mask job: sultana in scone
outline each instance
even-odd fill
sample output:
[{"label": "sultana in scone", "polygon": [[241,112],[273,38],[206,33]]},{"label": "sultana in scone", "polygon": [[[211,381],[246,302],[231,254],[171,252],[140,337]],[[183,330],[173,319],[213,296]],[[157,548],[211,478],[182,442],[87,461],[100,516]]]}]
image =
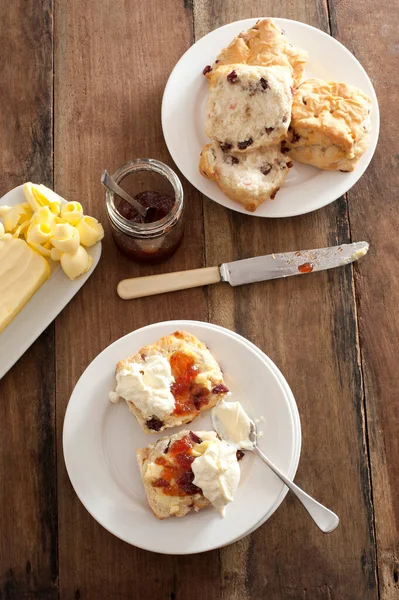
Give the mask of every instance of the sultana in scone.
[{"label": "sultana in scone", "polygon": [[352,171],[367,148],[369,140],[371,99],[357,88],[342,82],[329,82],[319,79],[309,79],[300,85],[294,96],[292,111],[292,118],[288,141],[290,154],[292,158],[301,162],[313,165],[321,169],[329,170]]},{"label": "sultana in scone", "polygon": [[235,153],[225,150],[215,142],[204,147],[201,154],[199,166],[201,174],[211,180],[215,181],[228,198],[240,204],[247,210],[252,212],[256,210],[259,205],[266,200],[274,198],[284,181],[289,169],[294,165],[289,157],[281,152],[279,147],[266,147],[244,153]]},{"label": "sultana in scone", "polygon": [[121,398],[125,399],[130,409],[146,433],[156,433],[165,429],[189,423],[200,413],[211,408],[229,392],[224,383],[222,371],[206,345],[193,335],[182,331],[177,331],[171,335],[162,338],[155,343],[142,348],[133,356],[120,361],[116,367],[116,376],[117,384],[116,391],[110,393],[111,401],[116,402]]},{"label": "sultana in scone", "polygon": [[213,71],[221,66],[241,63],[250,65],[269,66],[280,66],[287,67],[291,72],[295,88],[300,83],[307,60],[309,54],[304,50],[293,47],[288,41],[282,29],[275,24],[271,19],[264,19],[259,21],[249,30],[240,34],[231,42],[229,46],[221,51],[212,67],[205,67],[204,72],[209,79]]},{"label": "sultana in scone", "polygon": [[286,136],[291,117],[292,97],[292,78],[288,69],[279,66],[263,67],[236,64],[221,66],[210,75],[209,94],[206,111],[205,132],[208,137],[221,143],[225,149],[244,152],[248,149],[254,149],[261,146],[277,144]]},{"label": "sultana in scone", "polygon": [[[240,469],[237,462],[243,457],[242,453],[218,438],[215,432],[200,431],[196,432],[186,430],[159,440],[155,443],[136,451],[138,465],[149,504],[155,516],[160,519],[165,519],[171,516],[183,517],[192,509],[196,512],[212,504],[223,516],[227,505],[232,500],[240,478]],[[203,488],[199,487],[200,482]]]}]

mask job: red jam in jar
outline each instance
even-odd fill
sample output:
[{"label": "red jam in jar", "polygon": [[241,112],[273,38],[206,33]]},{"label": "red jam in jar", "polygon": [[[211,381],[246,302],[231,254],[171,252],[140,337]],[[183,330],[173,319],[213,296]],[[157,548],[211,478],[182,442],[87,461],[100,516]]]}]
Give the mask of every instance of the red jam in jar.
[{"label": "red jam in jar", "polygon": [[153,223],[166,217],[171,211],[176,201],[170,196],[154,191],[145,191],[136,195],[135,199],[144,207],[149,209],[145,218],[138,213],[132,205],[122,199],[120,201],[117,207],[119,214],[128,220],[137,223]]},{"label": "red jam in jar", "polygon": [[135,194],[135,199],[145,207],[151,207],[144,219],[130,204],[107,190],[106,195],[107,212],[110,222],[114,239],[119,248],[130,258],[138,262],[159,262],[168,258],[176,251],[182,240],[184,228],[184,215],[183,192],[180,180],[174,172],[165,164],[152,159],[137,159],[122,166],[112,176],[119,185],[128,174],[137,177],[138,184],[140,175],[145,171],[162,176],[173,190],[173,196],[157,190],[146,190]]}]

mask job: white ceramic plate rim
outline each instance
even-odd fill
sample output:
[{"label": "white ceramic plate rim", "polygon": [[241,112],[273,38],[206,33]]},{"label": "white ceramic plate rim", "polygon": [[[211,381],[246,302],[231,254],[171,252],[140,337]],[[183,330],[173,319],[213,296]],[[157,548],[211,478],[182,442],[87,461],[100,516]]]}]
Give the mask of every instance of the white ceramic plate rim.
[{"label": "white ceramic plate rim", "polygon": [[[189,60],[199,52],[203,66],[214,63],[214,54],[206,47],[223,33],[230,31],[230,40],[236,35],[254,25],[258,19],[252,18],[230,23],[218,28],[201,38],[186,51],[172,70],[165,87],[162,104],[162,125],[165,141],[173,159],[179,169],[192,185],[209,198],[220,204],[237,212],[252,216],[272,218],[291,217],[309,213],[324,207],[345,194],[361,177],[371,161],[378,141],[380,122],[378,102],[373,86],[364,68],[349,50],[333,37],[317,28],[294,20],[279,18],[272,19],[283,28],[292,27],[304,29],[312,36],[320,36],[345,54],[351,66],[355,66],[364,79],[362,89],[372,97],[372,129],[368,148],[354,171],[345,173],[322,171],[326,182],[325,188],[318,198],[307,200],[305,205],[298,201],[298,208],[286,207],[282,201],[279,206],[277,199],[284,193],[291,196],[301,189],[293,185],[287,189],[284,185],[275,201],[262,203],[255,213],[250,213],[238,204],[228,199],[217,186],[200,175],[198,168],[199,151],[192,159],[189,165],[183,162],[179,148],[180,136],[174,136],[173,130],[177,122],[170,119],[170,110],[179,102],[180,84],[188,68]],[[313,166],[296,164],[299,168],[313,169],[318,172]],[[191,127],[188,121],[186,131]],[[305,188],[303,195],[309,195]],[[320,177],[318,188],[323,181]],[[223,48],[223,42],[218,49]],[[333,174],[334,180],[330,179]]]},{"label": "white ceramic plate rim", "polygon": [[[145,550],[166,554],[182,555],[194,553],[185,551],[177,552],[168,552],[158,549],[152,544],[138,543],[127,536],[122,535],[111,527],[107,523],[102,517],[96,514],[96,509],[89,506],[79,489],[75,487],[73,473],[68,464],[69,447],[67,442],[68,438],[68,429],[72,424],[69,418],[70,407],[74,401],[74,397],[78,398],[78,387],[87,370],[97,359],[111,348],[123,340],[144,330],[160,328],[167,326],[176,329],[188,329],[192,326],[198,325],[214,331],[220,331],[238,340],[257,354],[267,365],[274,374],[284,393],[287,401],[287,405],[292,418],[294,443],[290,467],[287,471],[287,475],[293,479],[299,463],[301,447],[301,428],[299,414],[295,399],[289,386],[283,375],[269,357],[250,341],[238,334],[223,327],[206,322],[189,320],[176,320],[174,321],[164,321],[148,325],[133,331],[112,343],[93,359],[79,379],[71,395],[64,418],[63,437],[63,449],[65,463],[68,475],[78,497],[86,509],[96,521],[108,531],[117,537],[128,543]],[[273,505],[260,521],[249,530],[223,544],[208,544],[206,548],[202,548],[199,552],[209,551],[233,543],[251,533],[271,517],[280,505],[288,492],[288,488],[284,486]]]},{"label": "white ceramic plate rim", "polygon": [[[92,265],[88,272],[75,280],[69,280],[60,267],[53,263],[51,277],[45,282],[4,330],[0,334],[0,380],[57,316],[75,295],[91,275],[96,267],[100,258],[102,249],[100,241],[94,246],[87,249],[93,260]],[[0,205],[14,205],[26,201],[22,184],[6,193],[0,200]]]}]

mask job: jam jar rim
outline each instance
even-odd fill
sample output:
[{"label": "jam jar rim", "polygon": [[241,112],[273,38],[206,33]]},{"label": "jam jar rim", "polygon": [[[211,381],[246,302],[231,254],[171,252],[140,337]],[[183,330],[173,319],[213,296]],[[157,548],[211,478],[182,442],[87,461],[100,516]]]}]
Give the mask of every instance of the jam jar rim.
[{"label": "jam jar rim", "polygon": [[177,223],[183,211],[183,199],[184,195],[182,185],[180,180],[176,173],[166,164],[155,159],[147,158],[142,159],[135,159],[126,163],[117,169],[112,176],[118,185],[128,174],[143,171],[151,171],[159,174],[165,177],[172,186],[175,196],[175,202],[171,210],[166,216],[159,220],[152,223],[138,223],[129,220],[124,217],[117,211],[114,201],[114,194],[111,190],[106,190],[106,206],[108,215],[112,223],[121,231],[128,236],[141,238],[156,237],[165,233],[165,227],[172,226]]}]

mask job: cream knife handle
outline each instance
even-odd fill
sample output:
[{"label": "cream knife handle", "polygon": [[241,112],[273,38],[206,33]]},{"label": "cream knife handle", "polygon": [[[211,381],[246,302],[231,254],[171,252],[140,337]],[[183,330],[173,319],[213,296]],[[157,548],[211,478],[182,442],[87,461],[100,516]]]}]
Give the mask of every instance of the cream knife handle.
[{"label": "cream knife handle", "polygon": [[178,272],[135,278],[127,279],[120,281],[117,287],[117,293],[123,299],[131,299],[154,295],[167,292],[207,285],[220,282],[221,278],[220,274],[219,267],[209,267]]}]

